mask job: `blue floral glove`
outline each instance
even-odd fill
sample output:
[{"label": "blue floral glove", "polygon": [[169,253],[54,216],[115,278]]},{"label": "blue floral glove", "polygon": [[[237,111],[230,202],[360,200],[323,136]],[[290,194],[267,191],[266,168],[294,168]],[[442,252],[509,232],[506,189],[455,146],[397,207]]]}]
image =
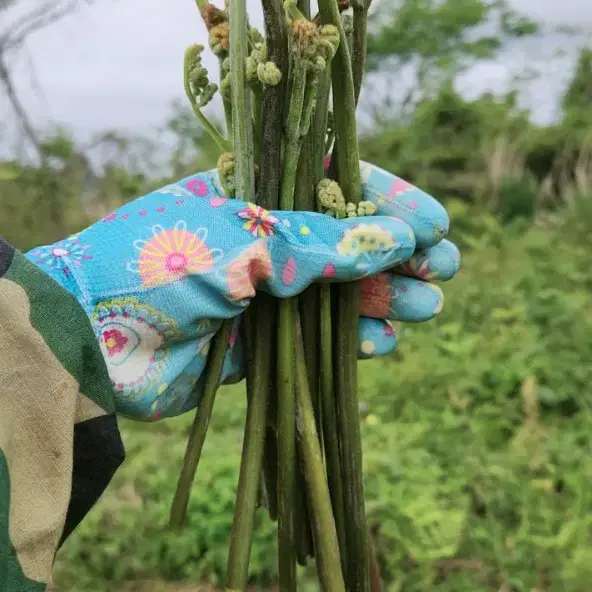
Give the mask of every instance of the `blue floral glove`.
[{"label": "blue floral glove", "polygon": [[210,342],[224,319],[236,317],[222,376],[225,382],[237,381],[243,374],[243,353],[238,330],[240,316],[258,288],[278,297],[296,296],[314,281],[347,281],[363,278],[360,332],[360,358],[392,352],[397,338],[387,319],[419,322],[433,317],[442,308],[442,291],[425,280],[450,279],[459,267],[459,251],[443,238],[448,230],[448,217],[443,207],[427,194],[375,167],[363,164],[364,198],[378,205],[377,216],[338,220],[322,214],[298,212],[270,212],[240,200],[225,198],[215,171],[196,175],[153,192],[126,205],[85,230],[62,241],[27,253],[27,257],[75,295],[88,315],[100,343],[117,396],[118,412],[143,421],[178,415],[195,407],[201,398],[204,367]]}]

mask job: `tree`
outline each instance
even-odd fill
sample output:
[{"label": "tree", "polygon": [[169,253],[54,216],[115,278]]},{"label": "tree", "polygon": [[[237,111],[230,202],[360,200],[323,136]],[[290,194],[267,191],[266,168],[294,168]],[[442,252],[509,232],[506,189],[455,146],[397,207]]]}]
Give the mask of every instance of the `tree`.
[{"label": "tree", "polygon": [[[389,88],[401,89],[401,78],[412,72],[411,87],[401,100],[403,108],[415,104],[417,100],[438,89],[444,80],[450,80],[479,60],[492,59],[512,41],[534,35],[539,31],[539,25],[511,8],[508,0],[382,0],[370,21],[368,45],[368,66],[371,72],[379,73],[381,81],[386,77]],[[386,107],[393,107],[393,97],[391,92],[387,94]]]},{"label": "tree", "polygon": [[562,102],[562,107],[566,113],[578,111],[589,111],[592,104],[592,48],[583,48],[579,56],[577,61],[574,75],[564,95]]},{"label": "tree", "polygon": [[17,0],[0,0],[0,12],[2,23],[0,27],[0,91],[3,91],[26,138],[34,148],[39,159],[43,161],[44,153],[40,140],[21,100],[14,84],[10,63],[22,48],[30,35],[54,23],[78,8],[81,3],[76,0],[46,0],[42,2],[25,2]]}]

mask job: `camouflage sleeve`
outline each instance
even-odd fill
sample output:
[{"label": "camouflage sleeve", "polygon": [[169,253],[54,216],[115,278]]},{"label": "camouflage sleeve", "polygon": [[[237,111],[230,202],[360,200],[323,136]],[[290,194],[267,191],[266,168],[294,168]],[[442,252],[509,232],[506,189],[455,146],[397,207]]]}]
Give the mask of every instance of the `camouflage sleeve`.
[{"label": "camouflage sleeve", "polygon": [[84,311],[74,297],[7,243],[0,238],[0,591],[5,592],[36,592],[45,590],[57,549],[97,501],[125,456],[115,417],[111,384],[99,347]]}]

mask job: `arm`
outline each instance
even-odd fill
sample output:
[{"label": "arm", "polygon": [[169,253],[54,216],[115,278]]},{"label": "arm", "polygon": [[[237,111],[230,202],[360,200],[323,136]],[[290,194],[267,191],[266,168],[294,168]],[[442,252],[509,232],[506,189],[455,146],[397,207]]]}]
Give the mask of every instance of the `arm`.
[{"label": "arm", "polygon": [[49,577],[56,551],[101,495],[125,455],[114,412],[113,393],[105,363],[87,317],[75,298],[6,242],[0,239],[0,589],[6,592],[34,592],[43,590]]}]

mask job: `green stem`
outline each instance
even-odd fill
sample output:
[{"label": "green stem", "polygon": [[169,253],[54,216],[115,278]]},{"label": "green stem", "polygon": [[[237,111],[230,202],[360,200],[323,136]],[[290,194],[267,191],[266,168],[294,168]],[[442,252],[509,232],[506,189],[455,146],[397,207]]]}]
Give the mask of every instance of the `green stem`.
[{"label": "green stem", "polygon": [[268,354],[269,344],[273,342],[274,333],[271,326],[256,327],[256,322],[265,311],[261,309],[259,300],[255,299],[244,314],[245,333],[248,337],[257,331],[258,339],[250,341],[247,364],[247,392],[248,404],[239,477],[228,559],[227,586],[230,590],[244,590],[248,579],[248,569],[252,540],[255,513],[257,504],[263,460],[267,417],[267,399],[269,390],[270,358]]},{"label": "green stem", "polygon": [[[276,522],[278,515],[278,465],[278,443],[276,421],[277,407],[272,408],[269,403],[276,401],[275,392],[275,385],[272,385],[273,391],[269,393],[268,400],[268,424],[266,430],[265,444],[263,466],[263,476],[266,488],[269,498],[268,512],[271,519]],[[271,418],[274,418],[271,422]]]},{"label": "green stem", "polygon": [[233,320],[226,320],[213,339],[207,366],[203,397],[198,407],[187,445],[182,468],[179,478],[170,513],[170,526],[174,528],[181,528],[185,521],[191,490],[202,451],[210,420],[217,390],[219,385],[224,362],[233,325]]},{"label": "green stem", "polygon": [[[354,12],[353,23],[353,29],[348,37],[348,47],[351,48],[352,71],[354,87],[354,95],[356,107],[358,104],[365,67],[367,40],[367,30],[368,10],[372,0],[355,0],[353,3]],[[338,177],[338,166],[339,152],[337,144],[333,151],[330,170],[332,177]],[[333,141],[327,142],[327,152],[328,152]]]},{"label": "green stem", "polygon": [[339,437],[336,420],[333,373],[333,361],[332,357],[333,349],[333,334],[331,314],[331,285],[320,285],[320,340],[321,362],[320,376],[321,382],[321,397],[323,428],[323,438],[329,488],[335,520],[343,569],[345,574],[347,562],[345,531],[345,525],[339,444]]},{"label": "green stem", "polygon": [[255,47],[257,40],[257,33],[256,29],[252,27],[248,24],[247,33],[247,47],[248,53],[252,52]]},{"label": "green stem", "polygon": [[280,83],[275,86],[266,86],[264,90],[262,110],[265,115],[262,122],[260,141],[261,158],[260,163],[260,177],[261,178],[258,204],[267,209],[278,209],[279,205],[278,199],[280,186],[281,172],[281,152],[285,107],[285,99],[288,74],[288,40],[287,31],[282,0],[262,0],[269,60],[274,62],[283,74]]},{"label": "green stem", "polygon": [[[300,123],[301,148],[298,166],[294,200],[294,209],[302,211],[315,211],[315,202],[313,152],[313,136],[309,133],[314,109],[318,75],[312,71],[308,73],[302,115]],[[318,378],[319,366],[319,347],[318,338],[319,316],[318,285],[313,285],[303,292],[298,299],[309,388],[318,431],[320,431],[319,388]],[[297,517],[299,564],[306,565],[306,556],[315,556],[311,530],[310,505],[306,497],[305,476],[300,470],[298,476],[298,488],[299,496],[297,510]],[[307,2],[301,2],[304,13],[308,14],[310,10]]]},{"label": "green stem", "polygon": [[[268,85],[264,87],[261,108],[265,116],[262,120],[259,128],[260,178],[257,203],[268,210],[277,210],[279,206],[279,192],[281,173],[281,158],[285,109],[285,98],[288,75],[288,40],[282,0],[262,0],[267,47],[269,60],[274,62],[282,74],[279,84],[275,86]],[[276,379],[269,378],[268,416],[266,434],[263,473],[270,500],[269,514],[272,519],[278,518],[279,477],[277,408]],[[256,326],[271,335],[275,332],[277,316],[277,301],[269,295],[262,293],[257,296],[261,314],[257,320]],[[275,349],[270,345],[262,355],[266,355],[270,358],[265,362],[272,372],[276,370]],[[257,335],[252,335],[252,339],[258,339]]]},{"label": "green stem", "polygon": [[338,161],[341,187],[347,202],[359,203],[361,196],[361,184],[355,108],[355,98],[353,77],[349,52],[347,41],[336,0],[319,0],[319,10],[323,24],[332,24],[338,28],[340,33],[340,41],[338,49],[332,61],[332,80],[334,103],[334,113],[335,129],[339,151]]},{"label": "green stem", "polygon": [[193,94],[189,80],[190,63],[189,63],[187,54],[186,53],[184,66],[183,79],[185,92],[194,113],[202,125],[210,135],[216,142],[223,152],[231,151],[232,148],[230,142],[225,138],[222,135],[203,113],[199,107]]},{"label": "green stem", "polygon": [[305,467],[307,491],[310,502],[317,568],[322,588],[326,592],[345,592],[337,537],[320,445],[308,384],[302,339],[299,329],[300,325],[297,318],[296,327],[297,332],[295,340],[296,389],[298,405],[298,441]]},{"label": "green stem", "polygon": [[246,74],[247,40],[247,21],[246,0],[235,0],[232,4],[229,13],[229,50],[231,69],[232,107],[234,150],[236,157],[236,165],[235,172],[237,187],[237,196],[247,201],[253,201],[255,197],[255,181],[253,151],[253,136],[250,99],[250,93],[247,87]]},{"label": "green stem", "polygon": [[300,128],[307,84],[307,70],[303,60],[296,58],[293,70],[293,81],[286,125],[286,144],[282,174],[280,198],[280,208],[286,210],[294,210],[294,194],[301,144]]},{"label": "green stem", "polygon": [[[263,88],[261,84],[257,83],[252,85],[253,124],[253,129],[257,130],[261,130],[263,107]],[[254,160],[258,165],[260,162],[260,136],[255,134],[253,138],[254,142]]]},{"label": "green stem", "polygon": [[[357,363],[359,304],[360,294],[357,282],[339,286],[337,300],[337,317],[340,325],[335,337],[335,384],[337,421],[339,436],[344,514],[347,518],[346,529],[347,574],[346,579],[348,590],[355,592],[369,590],[369,571],[368,536],[364,505],[364,493],[362,467],[362,451],[357,392]],[[340,44],[332,64],[332,77],[334,104],[334,118],[338,152],[338,165],[339,181],[346,200],[358,204],[361,197],[361,185],[356,122],[356,106],[353,76],[349,51],[336,0],[319,0],[319,9],[323,23],[336,25],[340,32]]]},{"label": "green stem", "polygon": [[297,170],[297,174],[294,199],[294,209],[301,211],[314,211],[316,206],[314,177],[313,150],[313,139],[310,134],[301,139],[301,148]]},{"label": "green stem", "polygon": [[[278,461],[277,398],[277,386],[275,378],[275,371],[277,367],[277,347],[274,339],[263,352],[268,359],[264,361],[264,366],[269,368],[270,374],[267,384],[268,388],[267,407],[267,418],[263,465],[263,477],[268,495],[268,512],[271,519],[276,522],[278,515],[278,473],[279,465]],[[264,331],[266,335],[274,336],[276,333],[278,308],[279,300],[264,292],[259,292],[256,296],[255,301],[259,316],[256,321],[255,329]],[[247,345],[249,343],[248,339],[257,339],[257,334],[247,336]]]},{"label": "green stem", "polygon": [[317,85],[316,107],[314,113],[312,123],[314,180],[315,187],[321,179],[325,177],[324,166],[324,158],[327,153],[326,149],[327,131],[328,112],[331,86],[331,68],[329,62],[326,68],[320,75]]},{"label": "green stem", "polygon": [[[318,381],[319,364],[318,323],[318,285],[312,285],[297,298],[301,317],[303,338],[305,346],[306,364],[315,417],[319,428],[320,418],[318,400],[319,396]],[[312,146],[312,138],[309,133],[302,142],[297,174],[294,201],[295,210],[310,211],[315,209],[315,195],[313,179]],[[314,556],[309,505],[307,501],[304,475],[300,470],[298,474],[297,527],[298,551],[299,563],[305,565],[307,556]]]},{"label": "green stem", "polygon": [[360,292],[358,283],[349,283],[338,286],[335,318],[339,320],[339,326],[335,328],[334,337],[335,367],[335,393],[337,424],[339,435],[344,513],[348,518],[346,525],[347,577],[348,589],[358,591],[369,591],[368,535],[364,505],[364,493],[362,467],[362,449],[357,390],[357,359]]},{"label": "green stem", "polygon": [[[269,60],[274,62],[282,74],[279,84],[274,86],[266,85],[263,90],[262,111],[265,115],[258,130],[259,134],[260,160],[260,179],[257,203],[265,209],[276,211],[279,207],[279,193],[281,174],[281,159],[285,105],[286,86],[288,77],[288,40],[282,0],[262,0],[267,47]],[[278,518],[278,481],[279,477],[277,409],[277,397],[275,397],[275,380],[270,378],[268,402],[268,419],[266,431],[264,463],[264,478],[270,497],[270,505],[269,512],[272,519]],[[275,332],[277,313],[277,301],[268,294],[261,293],[257,296],[261,313],[256,325],[271,335]],[[271,371],[277,368],[273,347],[268,347],[265,353],[269,358],[266,362]],[[252,339],[257,339],[257,335],[253,335]]]},{"label": "green stem", "polygon": [[319,404],[319,358],[320,354],[319,347],[319,325],[320,321],[319,310],[319,285],[312,285],[299,296],[299,305],[305,350],[307,370],[309,378],[309,385],[319,431],[321,427],[321,420]]},{"label": "green stem", "polygon": [[[252,541],[253,527],[262,468],[266,429],[267,401],[269,389],[269,346],[272,341],[272,329],[269,324],[257,328],[257,320],[262,312],[255,300],[246,312],[244,319],[251,359],[247,362],[247,385],[248,405],[236,503],[228,558],[227,587],[233,590],[244,590],[248,579],[248,567]],[[229,48],[231,65],[233,133],[236,162],[235,170],[237,195],[246,200],[255,200],[255,183],[250,95],[246,82],[247,30],[246,0],[235,0],[229,13]],[[250,339],[257,331],[257,339]]]},{"label": "green stem", "polygon": [[223,105],[228,136],[232,137],[233,133],[232,118],[232,108],[231,101],[227,99],[223,98]]},{"label": "green stem", "polygon": [[314,559],[314,548],[311,525],[310,503],[306,495],[306,481],[304,471],[304,466],[302,460],[302,452],[298,449],[298,464],[297,483],[296,520],[297,556],[298,564],[304,567],[307,566],[307,561],[309,557]]},{"label": "green stem", "polygon": [[[294,391],[288,392],[287,385],[293,385],[293,342],[294,316],[296,301],[280,302],[280,326],[279,333],[282,343],[287,333],[291,341],[284,343],[282,354],[287,357],[278,364],[278,373],[280,389],[278,430],[279,450],[278,454],[280,478],[278,506],[279,510],[278,521],[281,522],[283,513],[285,527],[280,529],[279,544],[280,578],[290,590],[295,590],[294,521],[296,472],[295,454],[295,410]],[[294,199],[298,166],[302,141],[300,128],[307,85],[307,71],[303,60],[296,57],[292,73],[292,86],[285,131],[285,149],[281,181],[280,208],[284,210],[294,210]],[[285,487],[289,487],[291,491],[285,491]],[[290,394],[293,398],[288,402]]]},{"label": "green stem", "polygon": [[[233,320],[229,319],[224,321],[213,341],[205,373],[205,381],[203,398],[197,410],[188,441],[182,468],[171,507],[170,520],[170,527],[181,528],[185,520],[191,491],[207,432],[217,389],[219,385],[224,361],[227,351],[229,338],[233,325]],[[183,70],[184,89],[194,113],[205,128],[215,140],[223,151],[228,151],[231,147],[230,143],[224,138],[199,109],[192,91],[189,79],[190,63],[186,52]],[[205,1],[197,0],[197,4],[200,9],[204,7]]]},{"label": "green stem", "polygon": [[218,145],[223,152],[227,152],[232,151],[232,144],[225,138],[221,134],[203,113],[194,101],[192,101],[191,106],[194,113],[202,125]]},{"label": "green stem", "polygon": [[[346,27],[344,22],[344,29],[347,41],[348,50],[350,56],[352,56],[353,46],[353,20],[349,20]],[[354,86],[355,88],[355,81]]]},{"label": "green stem", "polygon": [[[336,525],[343,570],[345,574],[346,558],[345,535],[345,523],[343,511],[341,469],[338,432],[336,423],[333,376],[333,339],[331,301],[331,285],[319,285],[319,308],[320,393],[323,439],[329,488]],[[313,120],[314,187],[325,177],[324,158],[327,153],[325,144],[331,84],[330,62],[327,68],[319,77],[317,93],[317,102]]]},{"label": "green stem", "polygon": [[352,46],[352,68],[354,87],[354,93],[356,105],[359,99],[365,67],[367,42],[368,10],[372,0],[356,0],[352,3],[353,7],[353,23]]},{"label": "green stem", "polygon": [[305,19],[306,18],[296,3],[292,0],[292,1],[284,3],[284,8],[288,17],[293,20]]},{"label": "green stem", "polygon": [[340,443],[344,513],[348,518],[346,526],[346,537],[348,576],[348,589],[364,591],[369,590],[368,536],[364,505],[364,492],[362,468],[362,451],[358,401],[357,396],[357,359],[360,292],[357,282],[339,286],[337,302],[337,317],[341,323],[336,333],[335,346],[336,358],[339,362],[335,370],[337,423]]},{"label": "green stem", "polygon": [[310,0],[297,0],[297,6],[299,10],[305,18],[310,19],[311,15],[311,13]]},{"label": "green stem", "polygon": [[[233,137],[232,124],[232,106],[231,99],[225,96],[224,93],[220,93],[222,98],[227,134],[229,137]],[[220,85],[222,82],[222,78],[224,74],[222,66],[224,59],[222,58],[219,63],[220,67]]]},{"label": "green stem", "polygon": [[278,364],[277,368],[278,380],[278,459],[279,463],[278,508],[278,538],[279,582],[281,591],[296,592],[296,551],[295,528],[296,466],[296,409],[294,377],[294,315],[296,300],[280,300],[279,307],[278,338]]},{"label": "green stem", "polygon": [[303,138],[308,135],[312,123],[313,113],[316,105],[318,81],[319,81],[319,74],[314,71],[308,72],[308,79],[300,128],[300,134]]},{"label": "green stem", "polygon": [[362,450],[358,400],[357,395],[357,357],[360,291],[357,283],[339,285],[337,300],[337,314],[335,318],[340,319],[334,343],[335,357],[338,362],[335,372],[335,383],[337,422],[341,455],[342,482],[344,515],[348,517],[346,525],[347,575],[348,589],[355,591],[369,591],[368,536],[364,505],[364,493],[362,467]]},{"label": "green stem", "polygon": [[[318,410],[319,346],[318,340],[319,320],[319,302],[318,298],[319,290],[317,285],[312,285],[303,292],[298,298],[301,318],[307,368],[312,399],[318,426],[320,429],[320,417]],[[315,197],[315,180],[313,158],[313,151],[314,139],[311,134],[307,134],[302,141],[300,157],[298,167],[294,203],[295,209],[301,211],[312,211],[316,210]],[[306,93],[307,97],[313,94],[310,85],[315,83],[309,76],[309,83]],[[306,104],[303,110],[306,117]]]},{"label": "green stem", "polygon": [[[277,399],[277,386],[275,378],[275,371],[277,367],[277,349],[275,340],[261,353],[269,358],[263,362],[264,367],[269,368],[270,374],[267,383],[268,389],[267,406],[268,404],[263,466],[263,477],[269,497],[269,503],[268,512],[271,519],[276,522],[278,515],[278,471],[279,467],[278,458]],[[258,315],[254,329],[264,331],[265,335],[274,336],[276,332],[279,300],[264,292],[259,292],[255,299]],[[249,343],[248,339],[257,339],[257,333],[247,336],[247,345]]]}]

